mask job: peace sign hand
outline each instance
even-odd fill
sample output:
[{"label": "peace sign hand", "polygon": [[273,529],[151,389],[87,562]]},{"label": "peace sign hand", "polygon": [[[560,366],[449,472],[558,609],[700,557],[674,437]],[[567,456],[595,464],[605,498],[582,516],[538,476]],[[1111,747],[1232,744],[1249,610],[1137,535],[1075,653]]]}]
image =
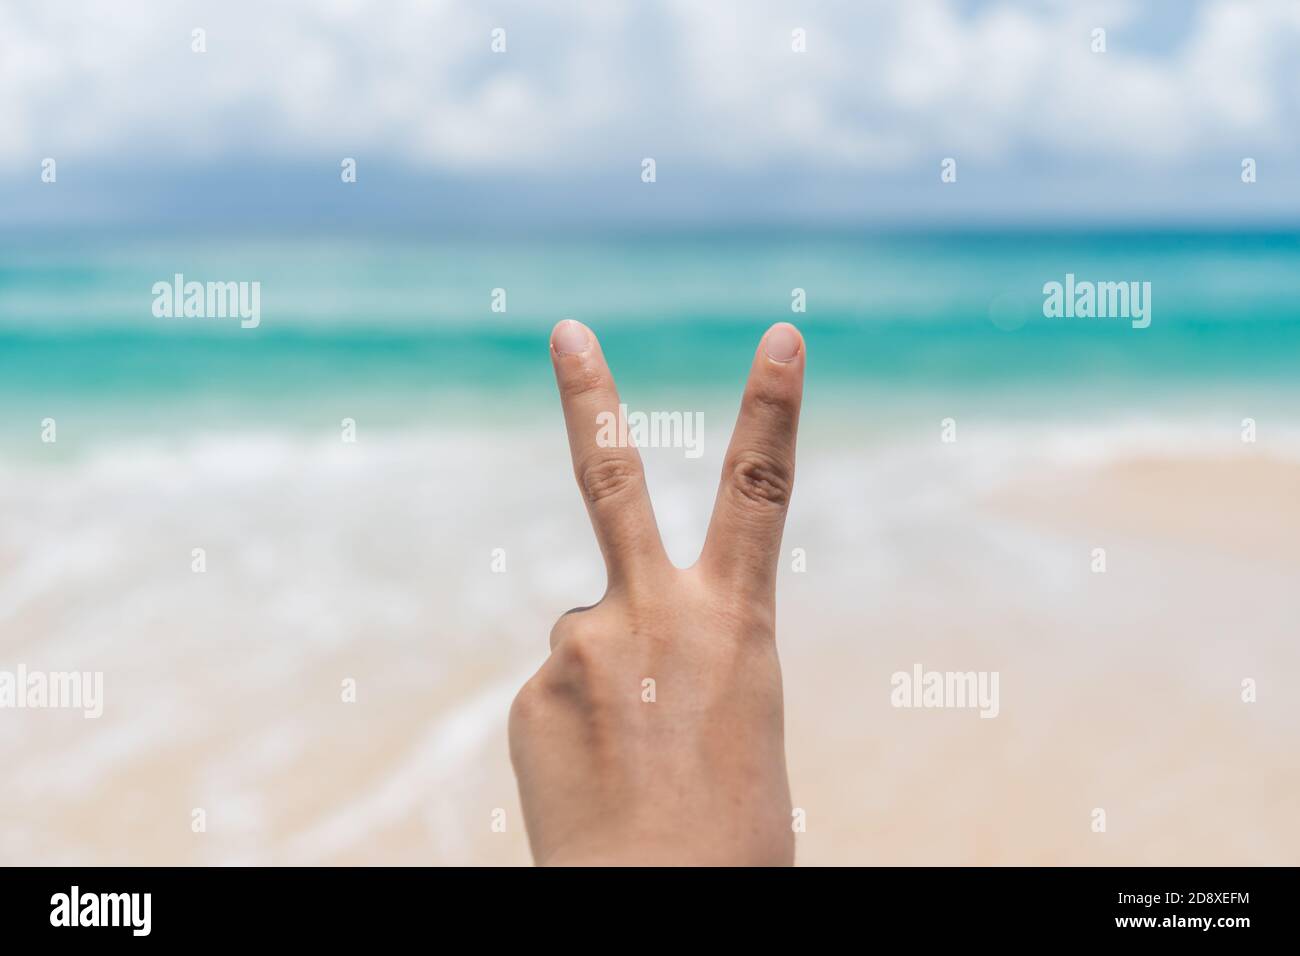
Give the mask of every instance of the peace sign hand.
[{"label": "peace sign hand", "polygon": [[671,565],[659,537],[639,455],[634,447],[606,447],[597,440],[600,413],[618,415],[619,397],[595,334],[569,319],[555,326],[551,348],[575,470],[607,568],[608,588],[599,604],[564,614],[551,632],[552,655],[516,697],[510,716],[510,746],[534,858],[540,864],[789,864],[794,860],[790,797],[784,758],[781,678],[775,643],[775,581],[785,517],[791,493],[805,360],[803,338],[785,322],[769,329],[756,351],[700,561],[685,571]]}]

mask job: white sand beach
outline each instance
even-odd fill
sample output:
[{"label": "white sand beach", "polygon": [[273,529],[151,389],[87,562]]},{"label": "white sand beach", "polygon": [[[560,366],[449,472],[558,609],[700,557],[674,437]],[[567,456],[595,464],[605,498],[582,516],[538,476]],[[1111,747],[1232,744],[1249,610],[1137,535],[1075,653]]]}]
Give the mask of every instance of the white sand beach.
[{"label": "white sand beach", "polygon": [[[515,688],[543,660],[550,623],[565,609],[598,598],[604,579],[558,426],[484,438],[372,434],[352,447],[323,439],[214,435],[149,447],[107,447],[74,462],[6,464],[0,488],[0,631],[4,666],[104,671],[104,715],[95,721],[64,710],[0,710],[0,760],[9,770],[0,797],[0,862],[45,864],[242,863],[528,864],[529,858],[506,748],[505,715]],[[1196,434],[1180,453],[1145,454],[1129,432],[1047,438],[1030,427],[973,435],[952,447],[927,439],[883,440],[846,450],[814,418],[807,427],[784,550],[804,549],[807,571],[781,571],[778,632],[786,685],[787,747],[794,802],[807,813],[797,852],[800,864],[1293,864],[1300,861],[1300,833],[1289,797],[1299,786],[1300,705],[1289,691],[1299,677],[1300,464],[1286,453]],[[695,462],[667,448],[645,453],[665,542],[679,564],[694,560],[716,487],[720,438]],[[890,675],[919,665],[935,670],[999,672],[1000,713],[891,707]],[[1093,548],[1106,548],[1106,573],[1091,571]],[[1241,701],[1244,678],[1257,681],[1258,701]],[[193,548],[205,548],[206,572],[192,571]],[[493,549],[504,548],[506,572],[492,573]],[[1092,832],[1093,809],[1105,809],[1106,832]],[[355,681],[356,702],[342,701],[346,680]]]}]

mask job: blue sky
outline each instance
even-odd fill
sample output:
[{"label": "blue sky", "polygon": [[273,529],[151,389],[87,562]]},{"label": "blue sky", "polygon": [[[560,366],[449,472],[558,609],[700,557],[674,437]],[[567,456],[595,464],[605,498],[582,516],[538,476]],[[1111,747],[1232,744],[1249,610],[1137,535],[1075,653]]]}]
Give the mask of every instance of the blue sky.
[{"label": "blue sky", "polygon": [[[1039,223],[1060,228],[1112,223],[1294,223],[1300,220],[1300,6],[1292,0],[1173,2],[1052,2],[673,0],[438,2],[188,2],[142,5],[6,0],[0,20],[0,227],[77,226],[249,229],[378,228],[537,229],[560,225],[733,225],[794,221],[818,226]],[[357,159],[358,183],[339,182],[341,158]],[[940,161],[957,160],[957,183],[939,183]],[[1240,183],[1244,157],[1257,160],[1258,183]],[[58,162],[57,184],[39,181],[46,156]],[[657,161],[657,183],[640,182],[644,157]],[[206,30],[206,53],[191,50],[195,28]],[[791,50],[795,29],[806,31],[806,53]],[[505,53],[490,49],[496,28],[505,30]],[[1096,28],[1105,29],[1106,52],[1093,52]]]}]

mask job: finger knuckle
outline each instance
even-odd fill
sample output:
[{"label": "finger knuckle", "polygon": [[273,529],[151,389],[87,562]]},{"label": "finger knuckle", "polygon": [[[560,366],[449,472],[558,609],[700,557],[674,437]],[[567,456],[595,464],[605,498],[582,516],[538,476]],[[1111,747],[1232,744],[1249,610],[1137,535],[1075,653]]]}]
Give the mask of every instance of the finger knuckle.
[{"label": "finger knuckle", "polygon": [[555,674],[566,682],[586,679],[597,667],[602,654],[602,642],[597,635],[587,629],[574,629],[558,644],[553,652],[551,661]]},{"label": "finger knuckle", "polygon": [[552,650],[570,635],[590,629],[596,610],[595,606],[573,608],[563,614],[557,619],[550,632],[550,645]]},{"label": "finger knuckle", "polygon": [[527,725],[535,720],[541,710],[544,696],[539,687],[537,678],[534,677],[525,682],[512,701],[508,719],[509,726],[514,727]]},{"label": "finger knuckle", "polygon": [[785,458],[765,452],[752,450],[737,454],[729,464],[729,476],[730,484],[735,493],[754,505],[767,508],[784,509],[789,503],[793,485],[793,465]]},{"label": "finger knuckle", "polygon": [[584,495],[588,502],[593,504],[608,499],[627,494],[639,488],[643,480],[641,466],[632,458],[620,456],[604,456],[591,459],[584,463],[580,469],[579,480]]},{"label": "finger knuckle", "polygon": [[573,370],[559,381],[559,391],[563,400],[568,401],[583,396],[601,389],[605,383],[605,376],[599,369],[584,366]]},{"label": "finger knuckle", "polygon": [[786,428],[797,420],[799,405],[798,396],[787,389],[773,388],[758,388],[751,392],[749,397],[756,412],[773,427]]},{"label": "finger knuckle", "polygon": [[550,646],[552,650],[559,645],[572,630],[571,618],[566,614],[560,618],[553,626],[550,633],[549,640]]},{"label": "finger knuckle", "polygon": [[775,633],[775,612],[772,604],[753,600],[740,591],[729,591],[722,594],[718,611],[723,623],[720,631],[746,639],[752,637],[773,637]]}]

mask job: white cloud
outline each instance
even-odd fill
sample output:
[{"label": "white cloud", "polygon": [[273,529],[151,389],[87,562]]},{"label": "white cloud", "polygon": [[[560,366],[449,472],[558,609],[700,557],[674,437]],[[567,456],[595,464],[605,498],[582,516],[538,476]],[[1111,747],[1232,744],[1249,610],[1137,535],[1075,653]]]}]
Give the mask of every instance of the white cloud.
[{"label": "white cloud", "polygon": [[[1143,21],[1137,3],[1078,4],[913,2],[789,4],[770,0],[531,2],[504,0],[493,5],[403,0],[376,5],[344,0],[152,4],[50,3],[44,0],[8,0],[0,9],[0,164],[13,169],[50,155],[80,162],[105,159],[173,164],[192,158],[372,155],[430,168],[533,168],[554,163],[572,171],[652,155],[725,169],[796,165],[845,169],[895,168],[949,154],[1013,163],[1024,152],[1074,157],[1107,156],[1158,164],[1221,148],[1296,147],[1300,115],[1300,6],[1291,0],[1209,1],[1198,7],[1189,33],[1170,49],[1139,41],[1165,25]],[[1109,52],[1100,56],[1088,50],[1092,27],[1107,27]],[[509,53],[489,52],[490,30],[506,27]],[[208,53],[190,52],[190,30],[207,28]],[[808,53],[790,52],[792,28],[807,29]]]}]

